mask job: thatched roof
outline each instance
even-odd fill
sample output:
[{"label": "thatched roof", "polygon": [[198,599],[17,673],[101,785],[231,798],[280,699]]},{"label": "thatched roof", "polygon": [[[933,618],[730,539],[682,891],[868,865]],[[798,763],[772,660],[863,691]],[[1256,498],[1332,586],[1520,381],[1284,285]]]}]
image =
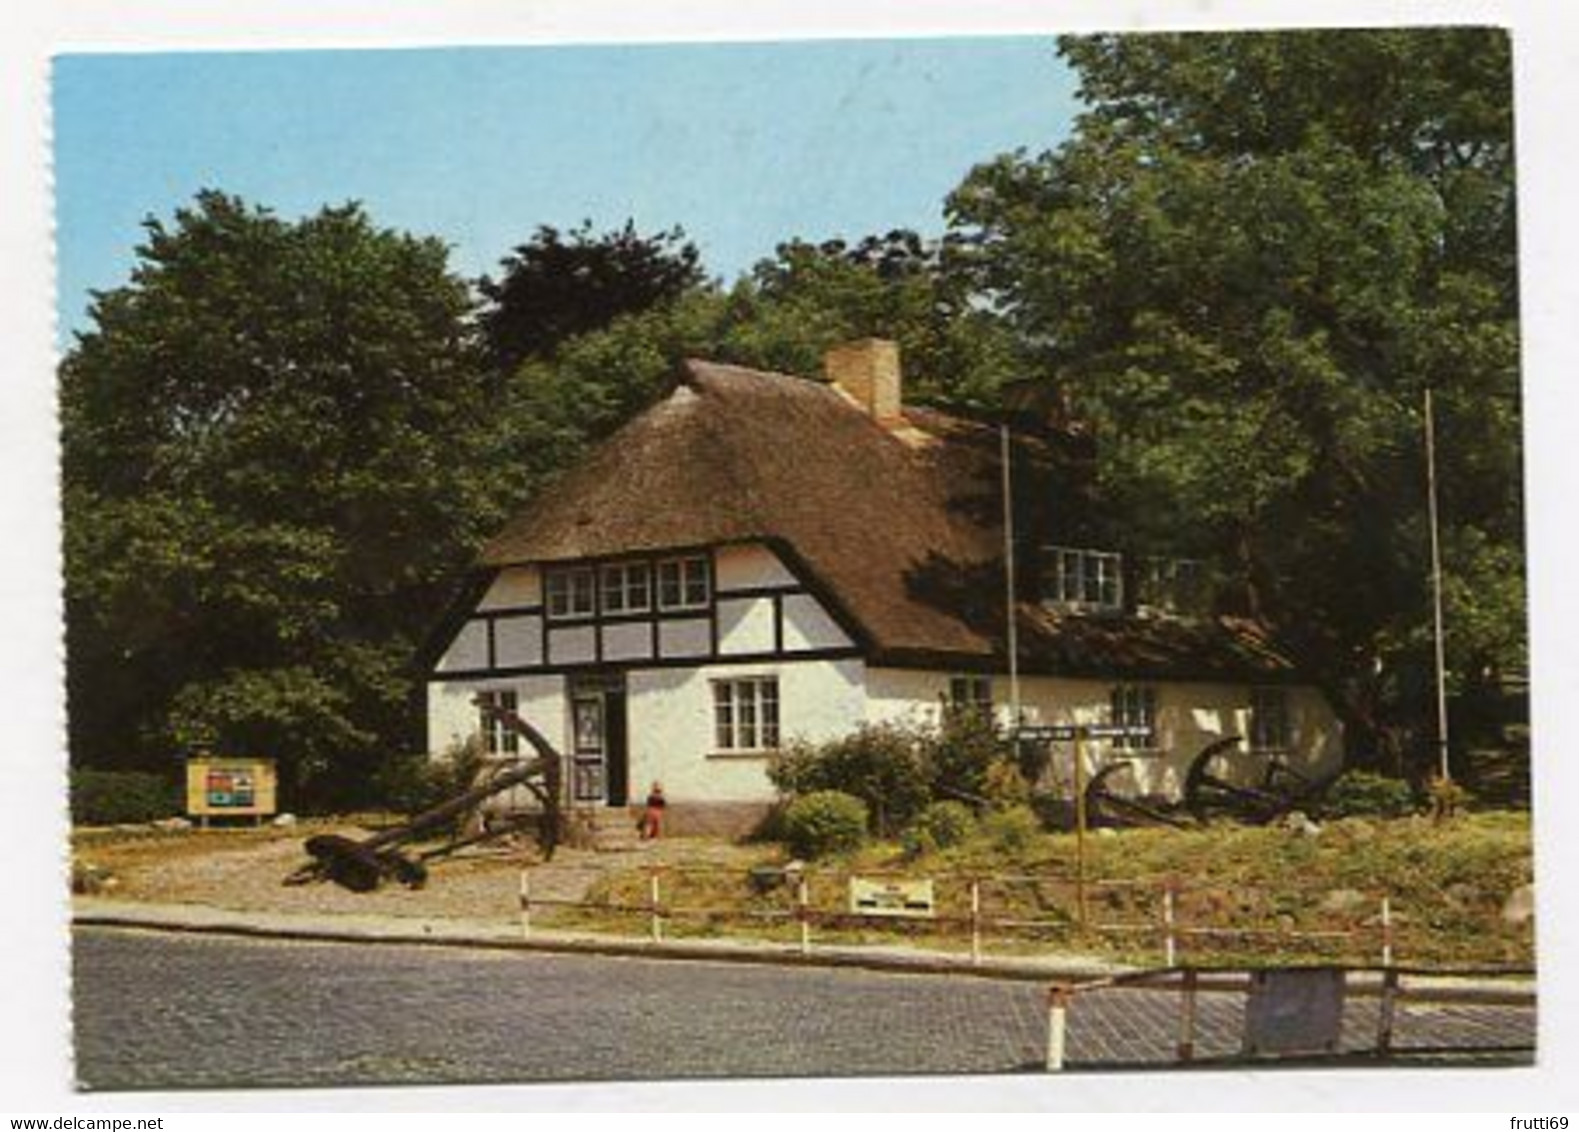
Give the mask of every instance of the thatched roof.
[{"label": "thatched roof", "polygon": [[[927,409],[907,407],[898,426],[881,426],[833,386],[811,380],[692,360],[672,393],[610,438],[516,518],[484,548],[480,565],[490,567],[749,541],[768,541],[804,572],[877,663],[1001,668],[1005,654],[999,442],[996,428]],[[1290,667],[1263,639],[1227,623],[1058,615],[1027,601],[1017,612],[1025,670],[1098,675],[1126,674],[1196,678],[1274,675]],[[1060,454],[1047,439],[1021,435],[1015,440],[1014,473],[1027,495],[1056,472]]]}]

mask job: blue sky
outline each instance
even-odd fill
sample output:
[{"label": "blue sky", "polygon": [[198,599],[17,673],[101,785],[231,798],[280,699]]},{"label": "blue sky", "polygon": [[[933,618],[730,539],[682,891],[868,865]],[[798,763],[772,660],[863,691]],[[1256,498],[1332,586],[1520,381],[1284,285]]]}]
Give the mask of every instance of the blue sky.
[{"label": "blue sky", "polygon": [[1011,148],[1048,149],[1066,136],[1076,109],[1073,80],[1047,38],[355,51],[69,55],[56,58],[53,75],[59,305],[63,338],[86,326],[87,292],[125,283],[144,216],[167,217],[203,187],[223,189],[291,217],[356,198],[380,224],[438,236],[452,245],[454,268],[468,275],[482,274],[544,222],[567,228],[589,218],[600,231],[633,218],[642,232],[681,225],[700,246],[709,272],[730,280],[786,238],[855,237],[900,226],[940,233],[943,198],[973,164]]}]

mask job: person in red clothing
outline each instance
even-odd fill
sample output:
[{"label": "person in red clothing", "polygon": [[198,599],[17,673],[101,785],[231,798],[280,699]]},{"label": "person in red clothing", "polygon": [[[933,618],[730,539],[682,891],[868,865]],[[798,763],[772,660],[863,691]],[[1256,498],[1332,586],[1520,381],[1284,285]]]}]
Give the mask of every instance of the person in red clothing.
[{"label": "person in red clothing", "polygon": [[663,813],[666,806],[666,801],[661,783],[654,780],[646,799],[641,828],[641,836],[643,840],[656,839],[661,835]]}]

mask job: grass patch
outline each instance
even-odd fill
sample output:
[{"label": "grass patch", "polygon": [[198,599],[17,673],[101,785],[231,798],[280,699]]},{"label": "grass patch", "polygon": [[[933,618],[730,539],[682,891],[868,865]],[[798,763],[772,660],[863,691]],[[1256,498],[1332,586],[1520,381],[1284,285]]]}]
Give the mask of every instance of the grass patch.
[{"label": "grass patch", "polygon": [[[1253,930],[1255,937],[1181,935],[1180,957],[1198,962],[1378,961],[1381,895],[1390,898],[1396,962],[1428,965],[1533,964],[1533,926],[1505,924],[1500,913],[1508,893],[1533,879],[1529,816],[1522,813],[1476,813],[1439,825],[1422,818],[1341,820],[1329,823],[1314,837],[1280,829],[1220,825],[1197,830],[1146,829],[1087,835],[1087,925],[1078,919],[1076,838],[1069,834],[1037,834],[1012,849],[981,834],[954,848],[909,855],[897,844],[878,844],[809,868],[807,876],[815,942],[904,944],[956,951],[968,948],[972,877],[977,880],[982,919],[1019,922],[984,928],[984,948],[993,955],[1069,950],[1129,962],[1159,962],[1162,886],[1176,883],[1175,915],[1179,927]],[[795,884],[753,884],[747,868],[718,870],[678,866],[660,871],[660,904],[677,915],[663,924],[665,938],[743,937],[788,942],[798,939]],[[585,908],[555,910],[549,923],[637,936],[649,930],[650,870],[637,866],[610,873],[591,888]],[[936,919],[873,921],[847,914],[849,875],[889,873],[934,879]],[[784,864],[782,850],[766,845],[754,864],[764,868]],[[1356,932],[1352,938],[1296,938],[1289,933]]]}]

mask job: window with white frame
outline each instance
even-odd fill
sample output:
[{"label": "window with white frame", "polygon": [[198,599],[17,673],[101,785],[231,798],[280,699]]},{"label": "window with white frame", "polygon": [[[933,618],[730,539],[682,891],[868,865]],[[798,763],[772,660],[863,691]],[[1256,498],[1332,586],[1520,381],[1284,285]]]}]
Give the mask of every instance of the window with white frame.
[{"label": "window with white frame", "polygon": [[1116,609],[1122,606],[1123,596],[1122,573],[1122,555],[1115,553],[1054,546],[1044,549],[1044,597],[1050,602],[1087,608]]},{"label": "window with white frame", "polygon": [[748,678],[715,680],[713,684],[715,735],[715,748],[722,752],[776,750],[780,743],[780,727],[778,682],[776,677],[752,677]]},{"label": "window with white frame", "polygon": [[702,608],[708,605],[710,598],[710,574],[708,558],[704,554],[661,560],[657,565],[658,608],[668,610]]},{"label": "window with white frame", "polygon": [[489,755],[514,755],[519,753],[519,738],[516,732],[505,724],[495,712],[515,713],[518,708],[518,694],[512,690],[483,691],[479,696],[480,729],[483,739],[485,753]]},{"label": "window with white frame", "polygon": [[1156,746],[1156,714],[1157,696],[1155,687],[1140,685],[1118,685],[1110,690],[1110,722],[1116,726],[1144,729],[1145,734],[1119,737],[1113,740],[1114,747],[1122,749],[1146,749]]},{"label": "window with white frame", "polygon": [[1276,687],[1259,687],[1251,689],[1251,703],[1249,721],[1249,745],[1252,750],[1265,751],[1284,751],[1290,746],[1290,724],[1286,689]]},{"label": "window with white frame", "polygon": [[990,719],[993,711],[993,692],[991,678],[985,676],[962,675],[951,677],[949,683],[948,706],[953,711],[972,711]]},{"label": "window with white frame", "polygon": [[651,607],[651,574],[649,565],[644,562],[608,564],[602,568],[602,612],[609,614],[634,613],[647,612]]},{"label": "window with white frame", "polygon": [[1209,588],[1204,561],[1189,559],[1152,557],[1141,561],[1136,603],[1154,610],[1177,614],[1199,615],[1209,611]]},{"label": "window with white frame", "polygon": [[593,616],[595,609],[596,574],[592,568],[585,567],[545,570],[545,591],[548,617],[555,619]]}]

